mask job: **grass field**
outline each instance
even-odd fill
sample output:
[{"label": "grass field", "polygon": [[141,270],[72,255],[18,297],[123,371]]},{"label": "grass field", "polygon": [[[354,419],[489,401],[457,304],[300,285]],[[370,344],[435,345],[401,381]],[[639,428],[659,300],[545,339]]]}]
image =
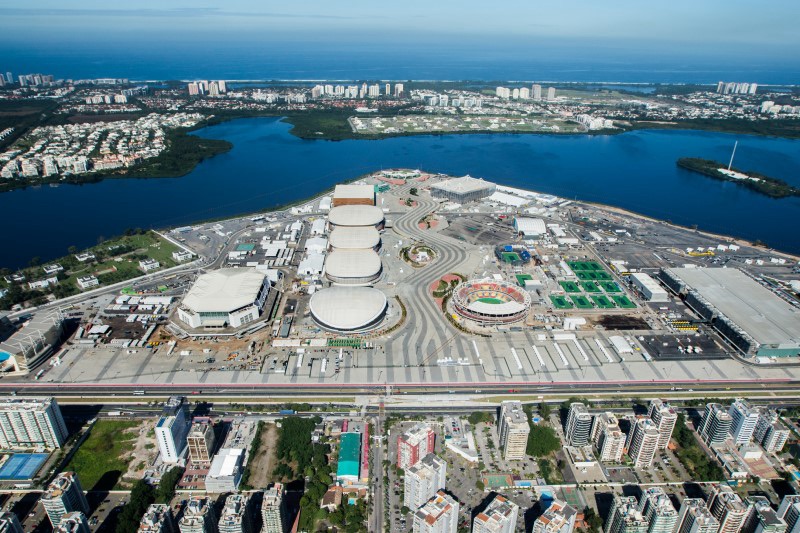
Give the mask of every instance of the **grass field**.
[{"label": "grass field", "polygon": [[572,303],[563,296],[559,295],[550,295],[550,298],[554,306],[559,309],[570,309],[574,307]]},{"label": "grass field", "polygon": [[589,299],[582,295],[573,295],[569,297],[579,309],[590,309],[593,307]]},{"label": "grass field", "polygon": [[132,421],[98,420],[93,427],[90,435],[77,451],[65,470],[76,472],[83,488],[87,490],[111,490],[116,486],[122,475],[128,469],[128,465],[131,459],[129,454],[132,450],[136,437],[135,433],[125,433],[130,430],[139,426],[139,422]]},{"label": "grass field", "polygon": [[602,291],[601,290],[597,284],[597,283],[590,281],[585,281],[580,283],[580,284],[586,292],[591,293],[599,293]]},{"label": "grass field", "polygon": [[515,276],[519,285],[523,287],[525,286],[525,282],[533,279],[531,275],[525,274],[516,274]]},{"label": "grass field", "polygon": [[614,308],[615,304],[607,297],[604,295],[592,295],[590,298],[592,299],[597,307],[603,309],[607,309]]},{"label": "grass field", "polygon": [[582,293],[580,286],[576,283],[572,281],[561,281],[559,283],[564,290],[569,293]]},{"label": "grass field", "polygon": [[518,261],[522,260],[521,259],[518,253],[514,252],[502,252],[502,257],[505,262],[510,263]]},{"label": "grass field", "polygon": [[490,304],[501,304],[505,302],[502,299],[486,297],[488,298],[480,298],[476,301]]},{"label": "grass field", "polygon": [[616,283],[612,281],[606,281],[604,282],[600,282],[599,284],[605,292],[610,293],[618,293],[623,292]]},{"label": "grass field", "polygon": [[612,295],[611,297],[617,305],[617,307],[631,309],[629,308],[634,308],[637,306],[629,300],[627,296],[623,295]]}]

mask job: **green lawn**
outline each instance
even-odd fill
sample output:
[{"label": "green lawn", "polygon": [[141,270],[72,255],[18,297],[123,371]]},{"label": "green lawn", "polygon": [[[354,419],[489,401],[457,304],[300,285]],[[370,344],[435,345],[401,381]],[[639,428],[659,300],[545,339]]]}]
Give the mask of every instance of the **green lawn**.
[{"label": "green lawn", "polygon": [[580,284],[586,292],[591,293],[599,293],[602,291],[601,290],[597,284],[597,283],[589,281],[584,281],[586,282],[581,282]]},{"label": "green lawn", "polygon": [[569,309],[573,308],[573,304],[563,296],[559,295],[550,295],[550,298],[554,306],[559,309]]},{"label": "green lawn", "polygon": [[603,309],[607,309],[614,308],[615,304],[607,297],[604,295],[592,295],[590,298],[592,299],[597,307]]},{"label": "green lawn", "polygon": [[623,292],[616,283],[612,281],[606,281],[604,282],[600,282],[599,284],[605,292],[610,293],[618,293]]},{"label": "green lawn", "polygon": [[500,304],[504,303],[503,300],[496,298],[492,298],[488,297],[486,298],[480,298],[476,301],[491,304]]},{"label": "green lawn", "polygon": [[561,281],[559,283],[564,290],[569,293],[578,293],[582,292],[580,287],[575,282],[571,281]]},{"label": "green lawn", "polygon": [[579,309],[590,309],[593,307],[591,302],[585,296],[581,295],[573,295],[569,297],[575,304]]},{"label": "green lawn", "polygon": [[612,295],[611,297],[617,305],[618,307],[625,308],[634,308],[637,306],[629,300],[627,296],[623,295]]},{"label": "green lawn", "polygon": [[65,470],[76,472],[84,490],[111,490],[117,485],[122,475],[126,472],[131,458],[130,455],[137,435],[129,431],[125,431],[139,426],[139,422],[132,421],[98,420],[93,427],[90,435],[77,451]]}]

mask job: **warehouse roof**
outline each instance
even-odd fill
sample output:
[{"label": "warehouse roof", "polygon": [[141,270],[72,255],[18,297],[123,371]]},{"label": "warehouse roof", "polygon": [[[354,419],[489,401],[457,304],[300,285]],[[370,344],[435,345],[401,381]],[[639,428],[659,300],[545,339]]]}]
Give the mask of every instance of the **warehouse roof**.
[{"label": "warehouse roof", "polygon": [[255,302],[259,291],[264,283],[265,275],[249,268],[224,268],[201,275],[197,279],[183,300],[183,305],[195,312],[230,312]]},{"label": "warehouse roof", "polygon": [[495,190],[496,186],[494,183],[474,178],[468,175],[458,178],[454,178],[438,183],[431,185],[431,188],[456,193],[466,193],[484,190]]},{"label": "warehouse roof", "polygon": [[332,226],[375,226],[381,223],[384,219],[383,211],[379,207],[366,205],[343,205],[332,208],[329,214],[329,221]]},{"label": "warehouse roof", "polygon": [[381,269],[381,261],[379,256],[373,249],[335,249],[328,256],[326,263],[326,274],[330,276],[342,278],[359,278],[371,276],[378,274]]},{"label": "warehouse roof", "polygon": [[378,230],[371,226],[341,226],[333,229],[330,234],[329,239],[330,245],[335,248],[353,249],[364,248],[375,248],[380,242],[380,236]]},{"label": "warehouse roof", "polygon": [[337,477],[359,477],[360,461],[359,462],[361,447],[361,434],[349,432],[341,434],[340,441],[340,448],[337,469]]},{"label": "warehouse roof", "polygon": [[760,344],[791,346],[800,344],[800,311],[767,289],[738,269],[732,268],[674,268],[667,271],[681,280],[724,315],[744,330]]},{"label": "warehouse roof", "polygon": [[546,227],[544,221],[538,218],[516,217],[514,221],[515,226],[517,230],[525,235],[542,235],[546,233]]},{"label": "warehouse roof", "polygon": [[375,190],[373,185],[343,184],[335,185],[334,195],[334,199],[340,199],[344,198],[349,199],[370,199],[374,201]]},{"label": "warehouse roof", "polygon": [[362,329],[379,319],[385,312],[387,305],[386,296],[379,290],[367,287],[354,287],[336,286],[321,290],[312,295],[309,303],[309,307],[312,314],[318,321],[334,329],[345,331],[350,331]]}]

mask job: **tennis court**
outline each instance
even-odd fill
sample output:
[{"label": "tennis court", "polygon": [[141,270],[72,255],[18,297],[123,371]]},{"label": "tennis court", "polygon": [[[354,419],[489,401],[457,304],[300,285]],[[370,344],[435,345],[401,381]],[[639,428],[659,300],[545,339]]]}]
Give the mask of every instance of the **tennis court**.
[{"label": "tennis court", "polygon": [[599,293],[602,291],[601,290],[597,284],[597,283],[590,281],[585,281],[580,283],[580,284],[586,292],[591,293]]},{"label": "tennis court", "polygon": [[511,263],[521,261],[521,259],[518,253],[514,252],[502,252],[502,257],[504,262]]},{"label": "tennis court", "polygon": [[617,307],[631,309],[629,308],[634,308],[637,306],[629,300],[627,296],[623,295],[612,295],[611,297],[617,305]]},{"label": "tennis court", "polygon": [[582,292],[580,286],[576,283],[572,281],[560,281],[559,283],[563,289],[567,292],[572,293],[578,293]]},{"label": "tennis court", "polygon": [[573,304],[562,295],[550,295],[550,298],[554,306],[558,309],[569,309],[573,308]]},{"label": "tennis court", "polygon": [[516,274],[515,276],[519,285],[523,288],[525,286],[525,282],[533,279],[531,275],[525,274]]},{"label": "tennis court", "polygon": [[252,243],[242,243],[237,245],[235,250],[238,251],[244,251],[249,252],[255,250],[256,245]]},{"label": "tennis court", "polygon": [[579,309],[590,309],[593,307],[591,302],[585,296],[581,295],[573,295],[569,297]]},{"label": "tennis court", "polygon": [[48,454],[40,453],[17,453],[11,455],[5,463],[0,468],[0,480],[27,480],[33,478],[43,463],[47,460]]},{"label": "tennis court", "polygon": [[577,509],[583,509],[586,505],[586,504],[580,492],[576,488],[572,487],[562,487],[560,490],[562,498],[567,504]]},{"label": "tennis court", "polygon": [[598,283],[603,289],[606,293],[618,293],[623,292],[616,283],[617,282],[610,281]]},{"label": "tennis court", "polygon": [[603,309],[609,309],[615,307],[614,303],[607,297],[604,295],[592,295],[591,298],[594,302],[597,307]]},{"label": "tennis court", "polygon": [[602,271],[603,267],[595,261],[569,261],[568,264],[571,269],[575,272],[580,271]]}]

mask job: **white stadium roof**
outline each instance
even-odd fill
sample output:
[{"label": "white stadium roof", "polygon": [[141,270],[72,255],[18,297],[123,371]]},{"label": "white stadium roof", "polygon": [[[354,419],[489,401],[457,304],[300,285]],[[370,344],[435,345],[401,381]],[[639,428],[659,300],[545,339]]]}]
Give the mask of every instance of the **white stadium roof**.
[{"label": "white stadium roof", "polygon": [[524,311],[526,307],[518,302],[514,301],[510,301],[497,304],[482,302],[478,300],[468,305],[468,309],[473,312],[488,315],[508,315]]},{"label": "white stadium roof", "polygon": [[254,303],[263,284],[265,275],[251,268],[225,268],[200,275],[183,300],[183,305],[195,312],[229,312]]},{"label": "white stadium roof", "polygon": [[454,178],[431,185],[431,188],[456,193],[466,193],[484,190],[494,190],[496,186],[494,183],[475,178],[468,175],[458,178]]},{"label": "white stadium roof", "polygon": [[355,331],[363,329],[380,319],[387,309],[387,297],[379,290],[367,287],[353,287],[335,286],[318,291],[312,295],[309,304],[310,311],[317,321],[331,328],[344,331]]},{"label": "white stadium roof", "polygon": [[333,229],[330,234],[329,239],[329,243],[332,247],[342,249],[348,249],[375,248],[380,242],[380,235],[377,229],[372,226],[341,226]]},{"label": "white stadium roof", "polygon": [[373,249],[335,249],[328,256],[325,264],[326,274],[333,277],[340,278],[363,278],[377,275],[381,269],[381,261],[379,255]]},{"label": "white stadium roof", "polygon": [[384,213],[379,207],[367,205],[343,205],[332,208],[328,218],[331,225],[336,226],[375,226],[381,223],[384,219]]},{"label": "white stadium roof", "polygon": [[517,230],[525,235],[542,235],[546,233],[546,227],[544,221],[538,218],[516,217],[514,223]]}]

